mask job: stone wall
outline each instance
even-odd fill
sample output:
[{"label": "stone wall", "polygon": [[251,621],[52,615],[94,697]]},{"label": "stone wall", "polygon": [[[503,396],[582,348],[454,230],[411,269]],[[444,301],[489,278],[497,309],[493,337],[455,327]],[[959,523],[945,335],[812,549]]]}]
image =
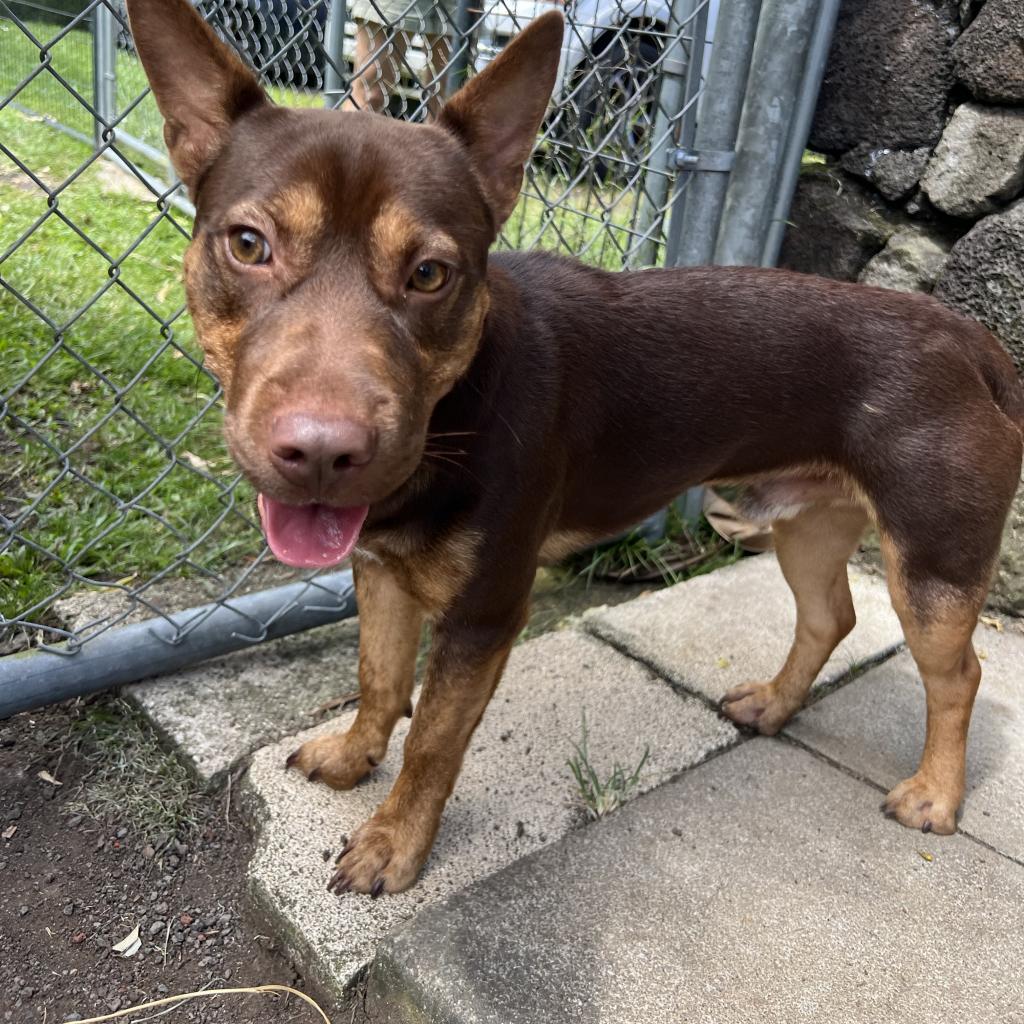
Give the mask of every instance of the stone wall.
[{"label": "stone wall", "polygon": [[[843,0],[809,145],[826,159],[801,175],[780,262],[794,269],[898,289],[931,292],[953,307],[985,323],[1001,337],[1024,377],[1024,0]],[[1011,517],[994,594],[995,605],[1024,615],[1024,490]]]}]

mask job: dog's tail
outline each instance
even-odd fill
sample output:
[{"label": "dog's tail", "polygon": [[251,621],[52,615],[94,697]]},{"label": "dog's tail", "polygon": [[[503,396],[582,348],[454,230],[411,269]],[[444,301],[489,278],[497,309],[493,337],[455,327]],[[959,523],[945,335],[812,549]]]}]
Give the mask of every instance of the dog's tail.
[{"label": "dog's tail", "polygon": [[996,337],[985,328],[980,328],[973,347],[978,369],[991,393],[996,406],[1009,418],[1024,437],[1024,388],[1011,358]]}]

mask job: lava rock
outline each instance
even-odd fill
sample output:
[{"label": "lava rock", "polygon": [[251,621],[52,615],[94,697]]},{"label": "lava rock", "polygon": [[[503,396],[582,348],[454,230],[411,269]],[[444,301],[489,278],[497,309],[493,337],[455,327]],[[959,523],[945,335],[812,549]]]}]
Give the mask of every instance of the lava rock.
[{"label": "lava rock", "polygon": [[885,198],[893,202],[902,201],[912,194],[928,162],[931,152],[930,147],[921,147],[910,150],[897,150],[873,147],[868,144],[863,144],[844,154],[840,162],[843,169],[872,183]]},{"label": "lava rock", "polygon": [[790,269],[855,282],[868,260],[881,250],[898,226],[895,216],[872,192],[852,179],[841,177],[827,171],[810,171],[801,175],[788,218],[789,223],[780,255],[780,265]]},{"label": "lava rock", "polygon": [[999,609],[1018,616],[1024,614],[1024,487],[1021,487],[1015,499],[1006,526],[996,572],[988,601]]},{"label": "lava rock", "polygon": [[997,209],[999,204],[1015,197],[1024,186],[1024,110],[986,107],[966,102],[958,107],[949,122],[921,180],[922,187],[935,207],[953,216],[974,218]]},{"label": "lava rock", "polygon": [[858,279],[863,283],[872,286],[910,292],[931,292],[947,261],[950,246],[944,238],[919,225],[909,225],[893,234],[883,249],[868,262]]},{"label": "lava rock", "polygon": [[1024,103],[1024,4],[1019,0],[989,0],[952,48],[956,76],[976,98],[993,103]]},{"label": "lava rock", "polygon": [[935,287],[935,295],[949,305],[982,322],[996,333],[1008,347],[1020,373],[1024,376],[1024,199],[1005,210],[982,219],[952,247],[947,264]]},{"label": "lava rock", "polygon": [[947,95],[955,79],[947,22],[927,0],[845,0],[841,7],[810,138],[811,149],[839,154],[863,142],[875,147],[913,148],[936,143],[945,123]]}]

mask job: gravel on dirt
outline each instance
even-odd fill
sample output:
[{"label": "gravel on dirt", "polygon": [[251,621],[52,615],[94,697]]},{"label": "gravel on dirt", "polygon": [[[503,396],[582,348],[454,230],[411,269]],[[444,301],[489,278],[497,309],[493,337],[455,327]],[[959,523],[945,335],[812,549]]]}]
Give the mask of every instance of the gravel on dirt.
[{"label": "gravel on dirt", "polygon": [[[0,721],[0,951],[0,1022],[52,1024],[89,1018],[171,995],[206,988],[283,984],[308,992],[332,1014],[324,998],[305,984],[268,931],[248,908],[243,888],[253,840],[227,789],[189,794],[189,823],[174,832],[156,833],[140,821],[99,820],[82,808],[98,768],[87,743],[72,746],[67,739],[90,705],[73,702]],[[249,995],[202,999],[183,1004],[166,1017],[177,1024],[305,1024],[319,1019],[312,1008],[294,997]],[[142,944],[135,955],[123,958],[111,948],[137,928]],[[124,784],[147,786],[145,774]],[[38,777],[41,770],[60,782],[59,786]]]}]

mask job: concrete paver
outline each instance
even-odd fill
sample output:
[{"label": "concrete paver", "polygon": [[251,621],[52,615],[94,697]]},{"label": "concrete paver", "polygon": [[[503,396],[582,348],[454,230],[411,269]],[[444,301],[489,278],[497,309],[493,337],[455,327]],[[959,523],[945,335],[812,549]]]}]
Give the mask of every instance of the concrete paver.
[{"label": "concrete paver", "polygon": [[902,828],[878,814],[878,792],[805,751],[783,741],[758,739],[727,752],[594,824],[427,910],[387,939],[371,968],[367,1019],[382,1024],[543,1024],[554,1022],[612,1022],[619,1024],[802,1024],[837,1021],[847,1024],[1020,1024],[1024,1019],[1024,870],[963,835],[938,841]]},{"label": "concrete paver", "polygon": [[[271,642],[176,673],[125,688],[127,693],[203,781],[212,782],[259,747],[306,729],[331,716],[313,714],[325,702],[358,689],[358,621],[351,620]],[[531,635],[550,631],[599,601],[617,603],[632,595],[629,587],[597,581],[589,586],[566,586],[555,576],[542,569],[535,584],[528,628]],[[85,594],[66,612],[86,621],[114,611],[110,594]],[[189,598],[175,594],[182,606],[188,606]]]},{"label": "concrete paver", "polygon": [[[975,634],[975,645],[982,659],[983,678],[975,704],[969,737],[966,796],[960,828],[1024,863],[1024,635],[1014,632],[1001,633],[982,625]],[[887,790],[916,771],[925,735],[925,694],[911,655],[906,652],[870,671],[824,701],[803,710],[786,728],[786,733]]]},{"label": "concrete paver", "polygon": [[349,620],[243,650],[173,674],[125,687],[124,692],[139,706],[156,728],[171,741],[182,758],[204,782],[212,782],[257,748],[299,731],[320,720],[314,713],[325,701],[358,689],[358,622]]},{"label": "concrete paver", "polygon": [[605,777],[616,763],[631,769],[648,746],[651,755],[640,781],[640,790],[648,789],[739,739],[736,729],[695,699],[679,695],[642,666],[582,633],[563,630],[524,644],[514,649],[505,676],[473,740],[433,852],[418,883],[406,893],[376,901],[354,894],[336,898],[325,887],[343,839],[368,817],[385,796],[398,771],[408,722],[400,723],[385,761],[370,780],[348,793],[335,792],[284,769],[285,758],[302,740],[349,725],[352,714],[256,753],[244,786],[255,805],[259,829],[258,849],[250,869],[252,892],[279,932],[285,935],[305,969],[337,993],[371,957],[383,934],[427,905],[559,838],[580,822],[581,814],[567,762],[580,735],[582,712],[586,711],[592,765]]},{"label": "concrete paver", "polygon": [[[682,688],[717,703],[730,687],[747,682],[772,678],[784,662],[794,633],[795,611],[793,600],[774,555],[764,554],[610,609],[596,609],[583,616],[586,629],[642,660]],[[850,568],[851,587],[859,624],[834,653],[815,683],[817,689],[835,682],[859,664],[889,655],[902,641],[902,630],[890,605],[884,580]]]}]

